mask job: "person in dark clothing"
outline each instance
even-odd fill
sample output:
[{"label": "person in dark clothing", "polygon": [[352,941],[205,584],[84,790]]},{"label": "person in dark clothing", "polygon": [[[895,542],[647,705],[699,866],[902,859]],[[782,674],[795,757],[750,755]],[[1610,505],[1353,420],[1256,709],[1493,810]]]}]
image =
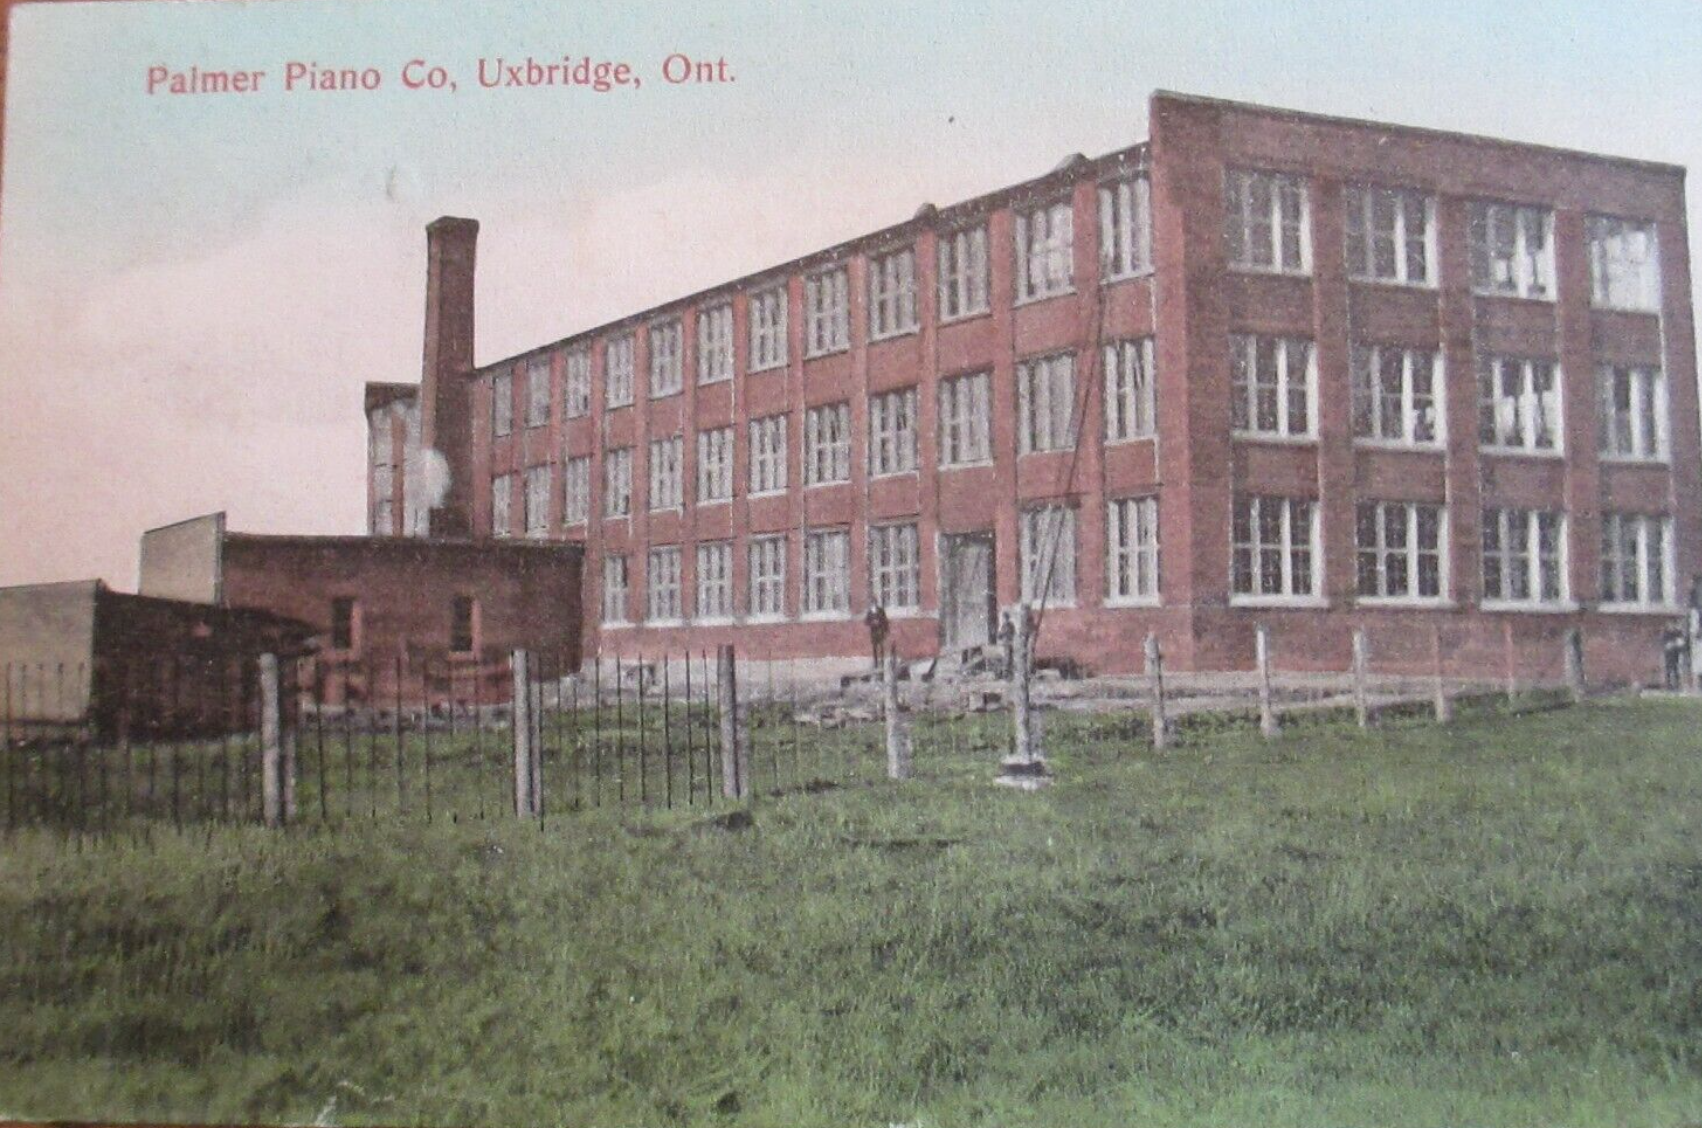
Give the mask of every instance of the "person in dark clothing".
[{"label": "person in dark clothing", "polygon": [[1002,648],[1004,661],[1004,669],[1008,676],[1014,668],[1014,639],[1015,631],[1013,622],[1008,609],[1002,615],[998,631],[998,640]]},{"label": "person in dark clothing", "polygon": [[865,617],[865,624],[870,634],[872,658],[875,669],[879,671],[886,648],[890,627],[889,620],[883,606],[877,603],[871,606]]},{"label": "person in dark clothing", "polygon": [[1666,688],[1670,690],[1679,690],[1684,688],[1683,681],[1688,662],[1689,641],[1687,637],[1687,631],[1681,627],[1672,626],[1662,632],[1662,644]]}]

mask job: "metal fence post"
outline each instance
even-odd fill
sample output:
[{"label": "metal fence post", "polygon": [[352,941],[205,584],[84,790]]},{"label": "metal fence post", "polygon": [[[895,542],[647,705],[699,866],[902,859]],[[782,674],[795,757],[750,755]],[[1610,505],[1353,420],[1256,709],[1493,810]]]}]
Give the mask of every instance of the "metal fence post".
[{"label": "metal fence post", "polygon": [[730,799],[744,799],[750,794],[748,750],[738,720],[738,706],[735,652],[731,644],[723,644],[718,651],[718,698],[722,763],[722,784],[723,796]]},{"label": "metal fence post", "polygon": [[276,655],[268,653],[260,656],[259,667],[261,716],[260,721],[262,814],[265,825],[275,827],[284,825],[288,816],[284,774],[285,754],[282,728],[281,683],[279,663]]}]

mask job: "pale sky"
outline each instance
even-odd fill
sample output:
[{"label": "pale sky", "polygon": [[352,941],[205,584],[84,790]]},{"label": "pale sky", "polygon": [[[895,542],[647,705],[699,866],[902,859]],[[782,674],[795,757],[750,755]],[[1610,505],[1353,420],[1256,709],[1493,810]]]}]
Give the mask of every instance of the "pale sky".
[{"label": "pale sky", "polygon": [[[1070,152],[1101,153],[1145,138],[1146,96],[1160,88],[1702,166],[1702,3],[1508,0],[1114,0],[988,0],[952,10],[857,1],[598,5],[537,0],[266,0],[212,3],[143,1],[13,7],[0,240],[0,584],[92,577],[132,590],[141,530],[219,508],[246,532],[360,533],[364,515],[362,384],[419,380],[425,224],[442,213],[480,219],[477,356],[481,363],[908,217],[924,200],[944,204],[1045,172]],[[643,80],[638,90],[477,89],[479,58],[627,60]],[[145,92],[150,66],[266,70],[259,94],[173,97]],[[378,92],[282,92],[289,61],[380,70]],[[692,87],[662,82],[661,60],[674,51],[729,64],[735,83]],[[403,90],[400,70],[412,58],[444,66],[459,84],[455,93]]]}]

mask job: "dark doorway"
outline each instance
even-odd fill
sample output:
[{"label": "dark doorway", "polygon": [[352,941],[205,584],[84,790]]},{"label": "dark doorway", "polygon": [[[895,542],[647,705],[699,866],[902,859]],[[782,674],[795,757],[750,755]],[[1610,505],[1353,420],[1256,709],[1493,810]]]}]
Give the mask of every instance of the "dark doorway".
[{"label": "dark doorway", "polygon": [[992,643],[996,611],[993,533],[941,535],[941,649],[944,654],[953,655]]}]

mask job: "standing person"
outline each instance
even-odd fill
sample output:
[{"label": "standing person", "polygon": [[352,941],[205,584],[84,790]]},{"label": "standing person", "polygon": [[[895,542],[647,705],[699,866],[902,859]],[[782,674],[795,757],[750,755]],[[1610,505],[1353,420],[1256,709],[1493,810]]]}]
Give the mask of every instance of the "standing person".
[{"label": "standing person", "polygon": [[872,659],[875,670],[879,672],[886,647],[890,626],[888,617],[882,605],[875,603],[865,615],[865,624],[870,634]]},{"label": "standing person", "polygon": [[1006,675],[1009,676],[1014,670],[1014,625],[1009,610],[1002,612],[1001,621],[998,630],[998,639],[1002,648]]}]

